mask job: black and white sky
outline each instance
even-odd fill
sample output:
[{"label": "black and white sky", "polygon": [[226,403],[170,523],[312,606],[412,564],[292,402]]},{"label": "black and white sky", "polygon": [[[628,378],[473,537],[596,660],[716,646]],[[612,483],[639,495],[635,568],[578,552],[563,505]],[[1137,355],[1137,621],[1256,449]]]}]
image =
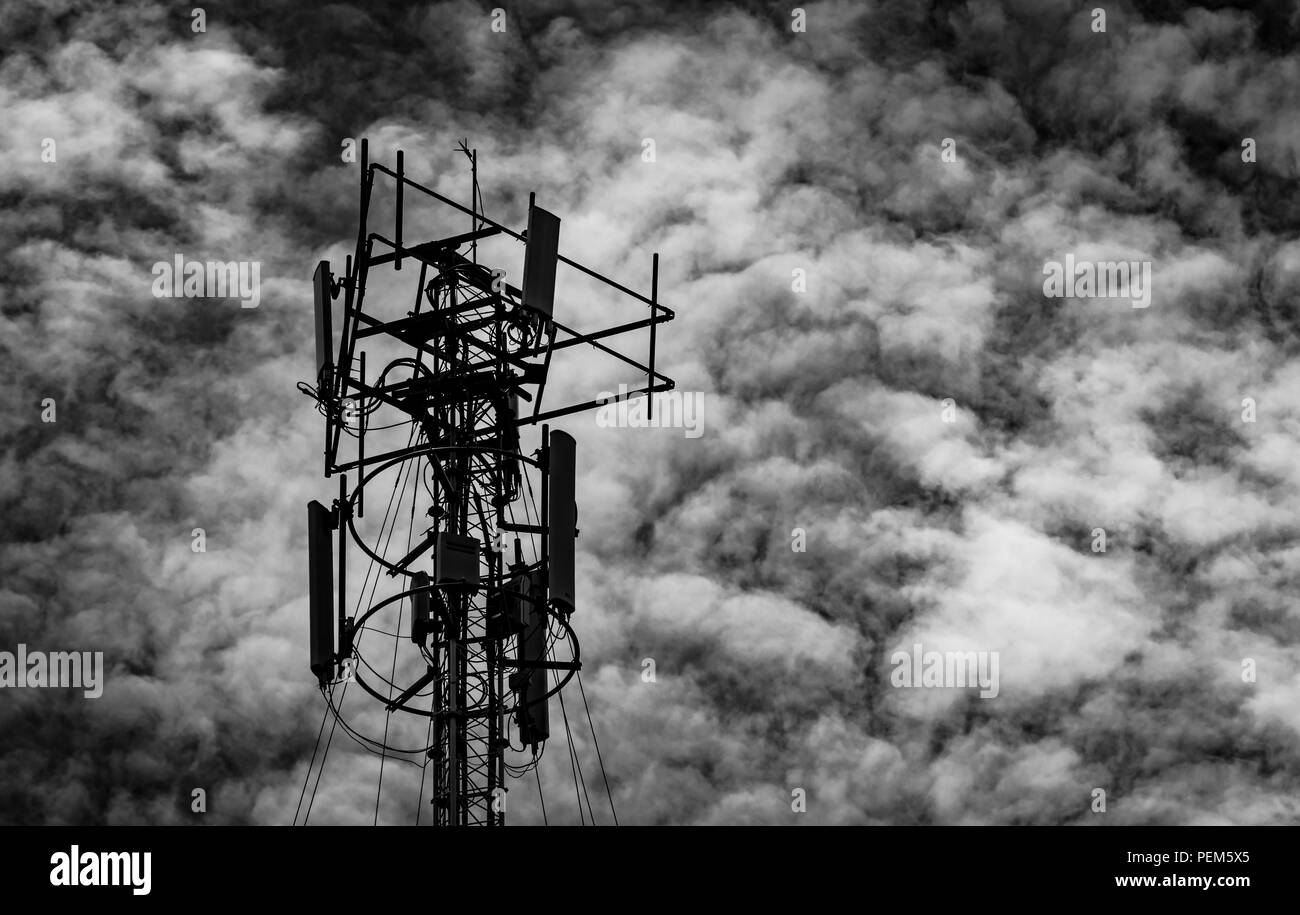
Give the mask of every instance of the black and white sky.
[{"label": "black and white sky", "polygon": [[[644,290],[651,251],[661,253],[660,296],[677,314],[658,339],[659,362],[681,390],[703,395],[703,432],[599,427],[590,413],[563,422],[580,446],[578,579],[585,687],[620,820],[626,824],[1268,824],[1300,822],[1300,65],[1300,13],[1294,3],[847,0],[815,3],[535,2],[505,5],[505,32],[492,30],[493,3],[205,3],[205,31],[193,30],[192,4],[0,1],[0,648],[104,651],[105,693],[93,701],[72,690],[0,689],[0,824],[291,823],[323,711],[307,661],[306,502],[336,493],[320,471],[321,419],[295,385],[313,375],[311,272],[322,257],[340,262],[356,237],[357,167],[340,156],[344,140],[366,136],[376,159],[401,146],[413,177],[465,197],[462,136],[478,149],[486,209],[519,227],[529,191],[562,216],[565,253]],[[891,654],[914,646],[999,653],[999,694],[891,686]],[[154,298],[151,267],[174,257],[261,262],[261,300]],[[310,822],[371,823],[379,761],[337,736]],[[1150,263],[1150,301],[1044,295],[1044,264],[1065,259]],[[567,757],[557,749],[541,768],[551,822],[578,821]],[[388,766],[379,821],[412,821],[419,776]],[[541,822],[535,782],[525,779],[510,794],[511,822]],[[607,811],[589,731],[574,729],[598,816]],[[191,789],[207,790],[207,813],[191,813]]]}]

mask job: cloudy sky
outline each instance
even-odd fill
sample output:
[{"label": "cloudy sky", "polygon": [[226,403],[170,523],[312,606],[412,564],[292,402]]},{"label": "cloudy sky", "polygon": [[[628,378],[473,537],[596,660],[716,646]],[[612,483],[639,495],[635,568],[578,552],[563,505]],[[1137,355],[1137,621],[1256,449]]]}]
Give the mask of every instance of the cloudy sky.
[{"label": "cloudy sky", "polygon": [[[415,178],[466,197],[462,136],[478,149],[487,213],[520,228],[528,191],[560,216],[566,253],[645,290],[652,250],[661,253],[660,296],[678,316],[659,336],[659,361],[681,390],[703,395],[703,433],[598,427],[591,413],[561,423],[580,440],[579,614],[585,688],[620,821],[629,824],[1268,824],[1300,821],[1300,267],[1300,16],[1292,3],[1106,3],[1103,31],[1089,4],[1033,0],[781,4],[541,2],[506,6],[505,31],[493,31],[491,4],[209,5],[196,33],[188,4],[0,1],[0,648],[104,651],[107,683],[96,701],[70,689],[0,691],[0,823],[292,823],[324,710],[308,667],[305,503],[337,492],[320,474],[320,418],[295,386],[313,374],[311,272],[322,257],[340,264],[356,235],[357,166],[341,160],[343,141],[364,136],[383,162],[400,146]],[[151,267],[175,257],[261,262],[260,302],[153,297]],[[371,823],[380,763],[337,733],[313,806],[311,823]],[[1000,691],[892,686],[894,651],[996,651]],[[1150,306],[1122,297],[1046,297],[1043,265],[1066,259],[1149,263]],[[539,770],[550,822],[579,821],[568,757],[557,740]],[[420,770],[388,763],[378,821],[413,822]],[[597,820],[610,814],[589,732],[566,695]],[[541,822],[536,780],[511,786],[509,821]],[[207,813],[190,812],[192,789],[208,791]]]}]

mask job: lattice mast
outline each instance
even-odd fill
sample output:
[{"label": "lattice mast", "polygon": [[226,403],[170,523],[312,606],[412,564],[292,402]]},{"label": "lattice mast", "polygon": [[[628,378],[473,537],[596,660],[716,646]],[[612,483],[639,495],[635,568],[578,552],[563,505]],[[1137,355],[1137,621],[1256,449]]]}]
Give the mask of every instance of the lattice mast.
[{"label": "lattice mast", "polygon": [[[471,164],[471,206],[467,208],[405,177],[403,152],[396,154],[396,171],[369,161],[368,143],[361,141],[360,225],[354,254],[337,282],[326,260],[315,271],[317,387],[309,390],[325,418],[325,477],[339,475],[339,495],[332,508],[310,503],[311,664],[332,711],[342,717],[335,693],[353,682],[393,711],[429,719],[427,755],[432,772],[433,822],[439,825],[503,825],[509,752],[531,753],[534,766],[549,735],[548,699],[565,686],[582,664],[571,620],[575,608],[576,442],[564,432],[551,433],[544,421],[599,406],[601,399],[540,411],[547,377],[557,353],[584,343],[646,374],[646,383],[626,398],[672,389],[673,381],[655,370],[655,328],[674,315],[657,301],[658,257],[653,257],[651,295],[647,298],[557,253],[560,219],[529,201],[527,232],[517,234],[481,212],[476,153],[461,145]],[[582,333],[555,320],[556,270],[562,264],[650,307],[649,318]],[[388,543],[369,545],[356,529],[365,509],[365,492],[384,473],[424,481],[427,507],[417,524],[414,494],[408,544],[387,549],[399,519],[392,517]],[[407,189],[470,218],[469,232],[408,246],[404,244],[404,197]],[[393,615],[404,630],[385,634],[408,642],[425,672],[408,683],[395,682],[399,652],[392,648],[394,679],[384,679],[360,646],[379,614]],[[400,590],[374,603],[347,614],[346,543],[350,538]],[[366,293],[376,267],[403,271],[403,260],[420,264],[414,306],[401,318],[384,318]],[[525,242],[522,289],[505,282],[505,272],[478,264],[478,243],[499,234]],[[394,182],[394,239],[367,230],[376,178]],[[650,333],[648,366],[618,352],[599,340],[644,329]],[[367,436],[396,427],[408,429],[407,446],[366,454]],[[521,451],[521,428],[541,423],[540,447],[529,455]],[[332,328],[336,299],[342,298],[342,321],[336,349]],[[366,359],[371,344],[388,359],[380,370]],[[386,738],[372,741],[384,754],[410,752],[389,745]],[[341,454],[344,438],[352,440],[352,456]],[[334,531],[337,535],[338,577],[334,578]]]}]

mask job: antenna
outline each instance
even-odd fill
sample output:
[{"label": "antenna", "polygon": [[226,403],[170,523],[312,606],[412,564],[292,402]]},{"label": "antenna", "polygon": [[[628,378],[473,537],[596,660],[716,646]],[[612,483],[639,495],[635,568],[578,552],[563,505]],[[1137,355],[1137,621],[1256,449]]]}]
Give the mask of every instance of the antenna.
[{"label": "antenna", "polygon": [[316,363],[316,381],[319,386],[324,387],[329,385],[332,365],[332,278],[327,261],[320,261],[314,276]]},{"label": "antenna", "polygon": [[566,432],[555,432],[550,435],[548,449],[548,469],[550,482],[547,517],[548,529],[549,582],[552,601],[568,614],[573,614],[575,607],[575,560],[577,528],[576,483],[576,440]]},{"label": "antenna", "polygon": [[318,502],[312,501],[308,506],[310,597],[310,644],[311,668],[323,687],[330,677],[334,655],[333,581],[332,557],[331,512]]},{"label": "antenna", "polygon": [[550,319],[553,312],[560,221],[558,217],[535,205],[530,198],[526,249],[523,276],[523,304]]},{"label": "antenna", "polygon": [[[477,153],[461,141],[471,171],[469,208],[416,181],[402,151],[396,151],[396,169],[371,161],[367,140],[362,141],[357,244],[338,281],[326,260],[315,271],[316,389],[307,387],[325,421],[324,476],[339,476],[339,498],[332,512],[316,501],[309,505],[311,664],[333,713],[348,735],[374,752],[432,767],[433,822],[439,825],[502,825],[507,777],[534,769],[550,735],[548,703],[581,669],[580,647],[572,621],[576,605],[576,440],[548,422],[600,406],[605,398],[541,405],[549,376],[576,355],[595,353],[645,376],[646,384],[626,397],[671,390],[675,383],[655,369],[655,329],[675,316],[659,302],[657,254],[648,297],[564,256],[559,249],[561,219],[529,198],[525,232],[518,232],[482,213]],[[383,733],[368,734],[341,713],[343,692],[353,684],[384,708]],[[579,331],[571,313],[592,314],[593,300],[603,309],[636,308],[643,316]],[[358,594],[348,593],[344,544],[349,539],[370,562]],[[618,349],[622,337],[649,331],[649,366]],[[507,283],[508,272],[484,262],[519,263],[518,243],[524,243],[521,287]],[[337,652],[331,531],[339,530]],[[392,227],[392,240],[370,227],[372,208]],[[344,293],[336,350],[332,300]],[[362,513],[363,489],[371,489],[369,516]],[[401,291],[418,273],[413,291]]]}]

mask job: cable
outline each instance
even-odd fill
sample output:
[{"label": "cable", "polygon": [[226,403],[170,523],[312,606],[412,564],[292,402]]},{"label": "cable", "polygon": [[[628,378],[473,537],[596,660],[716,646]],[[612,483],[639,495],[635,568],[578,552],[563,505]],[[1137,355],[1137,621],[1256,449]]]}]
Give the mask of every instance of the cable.
[{"label": "cable", "polygon": [[[346,698],[347,688],[351,681],[345,681],[341,690],[338,706],[334,705],[332,692],[328,692],[322,687],[321,691],[326,700],[333,718],[322,761],[304,819],[304,826],[308,821],[332,743],[333,734],[337,726],[341,724],[345,733],[360,746],[369,752],[379,754],[372,748],[377,745],[386,753],[412,755],[427,754],[428,746],[421,750],[410,750],[387,747],[361,734],[354,729],[342,718],[341,707]],[[376,552],[387,527],[393,501],[397,494],[398,481],[395,481],[375,543]],[[365,590],[370,583],[376,564],[372,557],[369,563],[361,591],[358,596],[357,607],[358,613],[366,597]],[[372,601],[381,576],[375,576],[373,584],[370,588],[370,597]],[[383,547],[386,551],[396,524],[395,517],[393,527],[388,532],[388,540]],[[397,761],[415,765],[420,765],[408,759],[397,758]],[[415,436],[415,428],[408,439],[408,448]],[[360,634],[353,648],[358,648],[361,637]],[[357,657],[365,663],[358,650]],[[363,634],[367,627],[362,627]]]},{"label": "cable", "polygon": [[[406,469],[405,467],[399,473],[390,496],[372,552],[379,554],[379,542],[384,536],[384,531],[387,526],[388,518],[392,508],[392,501],[396,494],[397,485]],[[375,568],[376,564],[375,560],[372,556],[368,565],[362,587],[359,592],[357,605],[355,613],[359,613],[365,597],[366,588],[370,585],[371,575]],[[415,432],[414,426],[408,440],[408,449],[414,440]],[[374,589],[372,588],[371,593],[373,598]],[[357,644],[359,645],[360,638],[358,637]],[[362,485],[359,481],[358,486]]]},{"label": "cable", "polygon": [[[335,728],[339,721],[339,712],[333,708],[332,698],[327,695],[327,702],[334,713],[334,719],[330,729],[317,779],[313,788],[306,812],[304,816],[303,825],[307,825],[316,794],[321,780],[330,749]],[[340,699],[340,707],[345,697],[347,684],[345,682],[343,694]],[[322,694],[326,695],[325,688],[321,687]]]},{"label": "cable", "polygon": [[[578,762],[576,748],[567,717],[567,712],[563,701],[562,690],[556,694],[560,697],[563,718],[565,726],[566,738],[570,755],[571,769],[574,777],[575,787],[581,824],[586,826],[586,819],[582,809],[582,796],[581,791],[586,789],[581,776],[580,763]],[[553,651],[548,651],[548,655],[553,663],[555,659]],[[588,799],[588,807],[590,810],[590,803]],[[592,819],[595,826],[594,815]]]},{"label": "cable", "polygon": [[[404,496],[407,481],[409,482],[411,466],[409,460],[399,472],[393,486],[374,546],[373,553],[381,554],[379,542],[384,536],[397,492],[399,482]],[[376,561],[372,555],[359,596],[356,612],[359,613],[363,602],[367,606],[372,605],[377,587],[382,577],[382,572],[377,573],[371,583],[371,573],[376,570]],[[396,527],[396,517],[394,514],[392,527],[388,531],[388,535],[381,552],[386,553]],[[408,438],[408,449],[415,440],[415,427]],[[365,593],[367,586],[371,587],[368,600]],[[358,649],[356,657],[364,662]],[[354,646],[359,649],[360,636]],[[378,671],[374,671],[378,679],[382,679]],[[367,662],[366,667],[373,670]]]},{"label": "cable", "polygon": [[586,795],[588,811],[591,815],[592,825],[596,825],[594,814],[590,801],[576,748],[576,743],[571,732],[562,691],[557,693],[560,700],[563,718],[565,725],[575,776],[575,789],[581,787],[581,793],[578,797],[579,812],[582,819],[582,798]]},{"label": "cable", "polygon": [[[431,748],[427,746],[423,748],[409,749],[386,747],[388,754],[397,761],[418,767],[422,765],[409,759],[402,759],[400,755],[419,756],[426,753]],[[342,725],[344,730],[352,739],[375,755],[379,755],[379,751],[369,748],[368,744],[378,748],[382,745],[372,739],[361,734],[350,727],[346,721],[339,720],[338,723]]]},{"label": "cable", "polygon": [[[333,735],[338,724],[342,723],[346,733],[360,744],[359,735],[354,734],[346,722],[341,722],[341,706],[346,697],[347,687],[351,681],[346,681],[341,692],[338,708],[333,705],[332,693],[327,693],[322,685],[321,694],[326,698],[328,709],[333,714],[333,720],[316,782],[313,789],[304,818],[303,825],[307,824],[317,791],[320,783],[331,746]],[[367,569],[366,578],[358,598],[357,612],[359,612],[366,585],[369,581],[375,563],[372,558]],[[377,547],[379,537],[383,537],[383,529],[385,525],[388,512],[391,508],[394,493],[390,495],[389,505],[385,513],[385,523],[381,525],[380,533],[376,540]],[[360,637],[359,635],[354,650],[359,645]],[[344,600],[345,596],[341,595],[340,600]]]},{"label": "cable", "polygon": [[302,802],[305,796],[306,789],[307,785],[310,780],[310,774],[314,765],[318,751],[319,751],[321,738],[323,734],[325,722],[329,714],[328,706],[323,714],[321,723],[316,740],[312,757],[305,775],[304,782],[300,795],[293,822],[293,825],[297,825],[297,819],[302,807]]},{"label": "cable", "polygon": [[581,673],[577,670],[576,675],[591,730],[593,741],[600,766],[602,775],[606,787],[615,826],[619,825],[618,822],[611,791],[595,731],[581,678]]},{"label": "cable", "polygon": [[[357,668],[359,670],[363,668],[373,674],[376,681],[390,688],[390,699],[392,689],[396,688],[396,684],[389,678],[384,678],[381,672],[368,662],[363,655],[358,654],[357,659],[360,663],[361,667]],[[382,630],[372,630],[380,633],[395,639],[395,646],[400,643],[400,637],[396,637],[392,634]],[[412,695],[414,697],[422,697],[430,694],[426,689]]]},{"label": "cable", "polygon": [[[377,791],[373,825],[377,825],[381,794],[384,766],[387,757],[386,752],[381,755],[380,768],[377,783]],[[394,637],[394,642],[388,694],[391,703],[394,686],[396,666],[400,637]],[[412,493],[411,515],[408,531],[407,552],[410,550],[414,521],[417,488],[416,493]],[[386,709],[383,744],[386,748],[391,719],[392,709],[390,704]],[[405,599],[398,600],[398,612],[397,631],[401,630]],[[414,462],[408,462],[406,480],[402,488],[402,497],[405,498],[406,488],[410,483],[413,475],[409,471]],[[402,499],[398,499],[398,510]]]},{"label": "cable", "polygon": [[[421,778],[419,790],[417,796],[417,812],[415,826],[419,825],[421,812],[423,805],[423,788],[429,760],[426,751],[425,764],[421,766]],[[428,725],[428,730],[425,743],[432,744],[433,715],[431,714]],[[436,700],[436,692],[431,693],[430,710],[431,713],[437,712],[434,707]]]},{"label": "cable", "polygon": [[533,769],[537,779],[539,802],[540,800],[541,808],[543,815],[544,825],[549,825],[544,800],[544,796],[540,779],[539,768]]}]

